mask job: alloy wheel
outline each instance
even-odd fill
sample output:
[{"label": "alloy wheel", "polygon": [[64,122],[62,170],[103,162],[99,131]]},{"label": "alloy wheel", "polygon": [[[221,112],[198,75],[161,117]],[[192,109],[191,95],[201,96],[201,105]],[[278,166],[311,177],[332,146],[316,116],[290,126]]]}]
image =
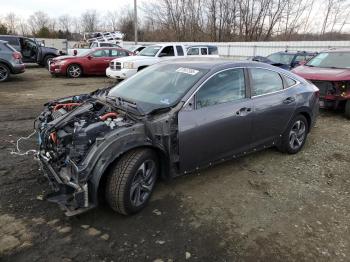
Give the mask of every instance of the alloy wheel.
[{"label": "alloy wheel", "polygon": [[304,122],[300,120],[299,120],[295,122],[289,134],[289,142],[290,146],[293,150],[297,150],[302,146],[305,139],[306,133],[306,126]]},{"label": "alloy wheel", "polygon": [[7,68],[3,67],[5,66],[0,65],[0,81],[3,81],[7,79],[8,77],[9,72],[8,72]]},{"label": "alloy wheel", "polygon": [[136,172],[136,173],[133,179],[130,191],[130,199],[132,203],[135,207],[137,207],[141,205],[147,201],[151,194],[156,180],[156,165],[154,161],[152,160],[145,160],[140,166]]},{"label": "alloy wheel", "polygon": [[71,77],[76,78],[80,76],[81,74],[81,68],[79,66],[73,65],[69,67],[68,72]]}]

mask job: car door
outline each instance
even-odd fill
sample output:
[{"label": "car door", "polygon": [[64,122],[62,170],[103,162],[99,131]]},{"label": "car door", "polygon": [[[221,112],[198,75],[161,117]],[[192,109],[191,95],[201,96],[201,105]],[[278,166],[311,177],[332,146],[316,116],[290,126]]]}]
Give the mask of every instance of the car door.
[{"label": "car door", "polygon": [[90,54],[90,56],[88,56],[88,60],[89,58],[87,69],[88,67],[88,72],[94,74],[105,74],[105,71],[108,66],[110,61],[114,59],[109,55],[110,50],[108,49],[99,49]]},{"label": "car door", "polygon": [[233,155],[248,149],[251,139],[251,131],[252,119],[251,115],[252,105],[250,98],[247,97],[246,78],[246,73],[244,69],[240,68],[232,68],[218,72],[206,81],[198,90],[178,114],[180,167],[182,171],[187,171],[192,170],[198,167],[207,165],[213,161],[220,160],[226,157],[233,157]]},{"label": "car door", "polygon": [[159,53],[158,57],[162,59],[162,60],[166,60],[170,58],[173,58],[175,55],[175,50],[173,45],[168,45],[170,46],[165,46]]},{"label": "car door", "polygon": [[[284,132],[295,111],[296,105],[296,96],[295,89],[291,88],[284,88],[288,86],[282,75],[275,71],[261,68],[252,68],[249,69],[251,81],[252,98],[253,108],[253,121],[252,144],[255,147],[272,143]],[[292,81],[297,82],[291,79]]]}]

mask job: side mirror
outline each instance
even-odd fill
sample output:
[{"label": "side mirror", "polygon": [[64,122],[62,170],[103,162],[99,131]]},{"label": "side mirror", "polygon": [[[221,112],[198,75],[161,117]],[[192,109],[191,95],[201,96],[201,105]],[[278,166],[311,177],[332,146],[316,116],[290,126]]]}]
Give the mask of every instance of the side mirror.
[{"label": "side mirror", "polygon": [[304,60],[302,61],[301,61],[297,64],[300,65],[301,65],[301,66],[306,64],[308,62]]},{"label": "side mirror", "polygon": [[78,53],[79,52],[75,49],[74,48],[73,54],[75,57]]},{"label": "side mirror", "polygon": [[91,55],[88,55],[87,57],[90,61],[93,57]]}]

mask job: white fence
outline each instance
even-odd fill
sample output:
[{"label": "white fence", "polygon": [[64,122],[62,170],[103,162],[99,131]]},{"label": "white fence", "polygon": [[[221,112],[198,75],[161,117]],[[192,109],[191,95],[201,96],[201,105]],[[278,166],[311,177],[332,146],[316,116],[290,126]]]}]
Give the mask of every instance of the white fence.
[{"label": "white fence", "polygon": [[[184,42],[181,44],[188,45],[193,45],[206,44],[215,45],[218,47],[219,55],[223,57],[229,57],[239,59],[243,59],[249,57],[258,55],[262,56],[266,56],[270,54],[275,52],[288,50],[299,51],[320,51],[331,48],[343,48],[350,47],[350,41],[290,41],[286,42]],[[124,47],[127,48],[135,44],[133,42],[128,42],[124,41]],[[153,44],[156,42],[141,42],[138,44],[144,44],[146,45]]]},{"label": "white fence", "polygon": [[43,42],[46,47],[52,47],[56,48],[61,51],[63,52],[67,52],[68,43],[66,39],[58,39],[40,38],[36,38],[37,41],[42,42]]}]

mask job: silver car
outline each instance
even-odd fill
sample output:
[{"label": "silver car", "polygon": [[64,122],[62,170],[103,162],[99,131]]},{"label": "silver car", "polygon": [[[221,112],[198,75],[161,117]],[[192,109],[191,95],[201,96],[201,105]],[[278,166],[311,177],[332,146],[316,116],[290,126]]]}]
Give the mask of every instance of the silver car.
[{"label": "silver car", "polygon": [[40,149],[39,157],[45,174],[53,184],[56,191],[47,198],[65,207],[68,215],[74,215],[98,206],[99,193],[104,192],[107,201],[113,209],[122,214],[130,214],[140,211],[148,202],[158,177],[167,178],[189,173],[238,157],[270,147],[276,147],[282,152],[294,154],[301,150],[314,123],[318,114],[319,102],[319,93],[316,87],[290,72],[266,64],[254,62],[233,62],[225,60],[188,60],[168,61],[151,66],[112,88],[99,90],[92,93],[50,101],[37,121]]},{"label": "silver car", "polygon": [[10,74],[16,74],[23,73],[25,70],[25,66],[22,61],[22,57],[21,53],[17,52],[11,45],[9,45],[7,41],[4,41],[0,40],[0,82],[3,82],[7,80],[10,76]]}]

